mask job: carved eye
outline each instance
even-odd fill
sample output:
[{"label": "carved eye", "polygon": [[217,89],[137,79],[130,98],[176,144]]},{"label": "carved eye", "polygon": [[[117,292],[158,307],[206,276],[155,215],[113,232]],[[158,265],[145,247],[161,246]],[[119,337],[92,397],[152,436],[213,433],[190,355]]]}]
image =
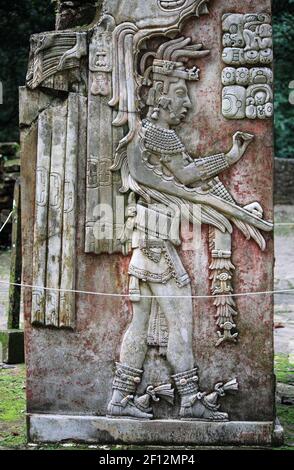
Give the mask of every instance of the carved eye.
[{"label": "carved eye", "polygon": [[189,0],[158,0],[158,4],[161,9],[165,11],[174,11],[179,9],[183,7],[188,1]]}]

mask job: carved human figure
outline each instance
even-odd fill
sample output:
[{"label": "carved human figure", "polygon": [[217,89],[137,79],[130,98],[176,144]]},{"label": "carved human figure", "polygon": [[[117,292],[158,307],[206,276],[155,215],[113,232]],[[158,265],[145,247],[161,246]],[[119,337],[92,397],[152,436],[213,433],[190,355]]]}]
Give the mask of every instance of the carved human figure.
[{"label": "carved human figure", "polygon": [[[224,232],[221,244],[226,248],[229,237],[227,216],[238,225],[238,219],[263,229],[262,208],[258,203],[253,203],[244,208],[239,207],[216,176],[241,160],[253,137],[250,133],[239,132],[234,133],[232,147],[228,152],[196,159],[190,156],[174,129],[186,118],[192,106],[186,82],[199,80],[199,70],[195,67],[188,71],[183,63],[184,57],[198,57],[199,45],[191,46],[189,39],[180,38],[166,43],[159,48],[151,66],[146,68],[144,83],[150,86],[147,102],[148,112],[145,120],[137,120],[135,133],[125,146],[121,144],[112,170],[121,170],[124,191],[132,190],[137,196],[137,204],[131,197],[127,223],[122,239],[124,243],[131,234],[132,244],[132,255],[129,267],[131,300],[133,305],[132,320],[123,338],[120,355],[113,384],[113,394],[108,407],[108,414],[113,417],[152,418],[152,408],[142,407],[142,400],[134,396],[143,372],[143,366],[148,346],[147,336],[153,302],[157,303],[160,311],[166,319],[168,330],[168,340],[166,356],[173,370],[173,379],[181,399],[179,417],[189,419],[228,420],[228,414],[219,412],[215,394],[214,399],[199,391],[197,370],[192,349],[192,324],[193,312],[191,283],[189,277],[175,248],[180,242],[180,237],[165,230],[170,221],[170,207],[190,202],[199,204],[203,202],[201,221],[218,228],[224,224]],[[145,226],[141,221],[152,221]],[[237,386],[234,380],[233,390]],[[223,204],[227,204],[225,211]]]}]

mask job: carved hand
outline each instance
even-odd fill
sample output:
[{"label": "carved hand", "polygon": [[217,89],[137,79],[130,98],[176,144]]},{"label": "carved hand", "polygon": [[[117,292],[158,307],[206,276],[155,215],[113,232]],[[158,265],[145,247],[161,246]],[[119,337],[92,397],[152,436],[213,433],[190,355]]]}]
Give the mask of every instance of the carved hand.
[{"label": "carved hand", "polygon": [[232,165],[239,161],[241,159],[245,152],[249,144],[250,144],[254,137],[254,135],[247,133],[239,131],[238,131],[234,134],[233,139],[233,145],[230,151],[225,155],[227,159],[229,164]]},{"label": "carved hand", "polygon": [[244,207],[247,211],[260,218],[264,217],[263,216],[263,210],[261,206],[258,202],[254,202],[245,206]]}]

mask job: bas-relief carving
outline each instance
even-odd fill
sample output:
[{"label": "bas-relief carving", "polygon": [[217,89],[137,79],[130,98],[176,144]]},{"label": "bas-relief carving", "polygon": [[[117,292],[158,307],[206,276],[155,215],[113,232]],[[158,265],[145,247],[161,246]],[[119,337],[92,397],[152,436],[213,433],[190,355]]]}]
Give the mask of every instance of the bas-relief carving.
[{"label": "bas-relief carving", "polygon": [[[195,158],[188,153],[175,128],[193,111],[186,82],[199,81],[200,73],[196,63],[189,69],[185,62],[209,55],[201,44],[192,44],[191,39],[180,35],[179,27],[184,18],[207,13],[206,0],[154,1],[150,2],[105,0],[104,16],[89,33],[88,120],[85,249],[86,253],[132,253],[129,268],[129,289],[133,318],[124,336],[114,378],[112,397],[108,405],[108,416],[147,419],[153,418],[152,403],[162,399],[172,405],[175,389],[180,397],[179,418],[228,421],[228,414],[220,411],[218,401],[226,392],[238,390],[237,378],[217,385],[212,393],[202,392],[192,350],[192,325],[193,311],[191,281],[176,247],[181,245],[179,210],[191,222],[208,224],[210,228],[209,244],[211,255],[210,273],[211,291],[215,299],[217,334],[216,346],[237,342],[236,322],[237,308],[233,295],[233,278],[235,267],[232,261],[231,233],[234,225],[248,238],[252,238],[263,251],[266,243],[260,231],[272,231],[272,224],[263,219],[263,211],[258,201],[243,207],[239,205],[217,177],[242,158],[254,136],[245,132],[235,131],[231,149],[217,154]],[[44,268],[51,249],[47,244],[47,232],[51,226],[60,225],[60,208],[63,204],[65,214],[71,214],[69,240],[58,237],[52,248],[69,286],[73,289],[74,267],[62,260],[64,249],[69,245],[68,257],[74,258],[74,228],[71,224],[74,216],[74,187],[79,182],[72,166],[67,185],[58,185],[58,175],[65,174],[68,164],[66,148],[76,139],[77,129],[63,148],[57,148],[58,164],[52,152],[54,128],[54,110],[49,110],[49,115],[40,113],[39,121],[45,120],[46,139],[40,136],[39,143],[47,149],[38,151],[38,186],[36,197],[35,239],[40,240],[34,259],[34,283],[47,288],[48,279],[57,279],[50,274],[51,264]],[[262,115],[260,106],[269,104],[261,89],[271,83],[271,72],[267,67],[248,68],[239,59],[237,71],[230,67],[232,76],[224,74],[226,97],[235,96],[237,113]],[[73,324],[74,298],[66,302],[63,295],[52,296],[42,289],[33,291],[32,322],[60,326],[60,308],[64,304],[64,317],[72,316],[68,323]],[[156,347],[161,355],[166,357],[173,371],[170,383],[149,385],[142,397],[135,394],[144,372],[144,361],[148,347]],[[122,199],[127,202],[124,225],[117,220],[104,220],[101,231],[99,208],[108,205],[116,212]],[[244,36],[244,25],[238,22],[237,31],[225,43],[235,58],[234,47],[255,44],[251,34]],[[76,53],[77,43],[71,38],[62,54],[59,50],[52,74],[54,87],[57,69],[66,68],[67,58]],[[34,45],[28,86],[41,85],[43,75],[38,71],[39,51]],[[268,28],[258,27],[260,53],[268,38]],[[256,25],[251,17],[246,18],[246,28],[256,35]],[[154,50],[148,47],[148,39],[155,36],[162,38]],[[236,87],[244,88],[245,94],[240,101],[240,92],[236,93]],[[94,233],[104,231],[108,236],[98,239]],[[58,33],[58,38],[74,35],[79,33]],[[69,109],[59,119],[68,119]]]},{"label": "bas-relief carving", "polygon": [[[186,117],[192,106],[186,82],[199,80],[199,71],[196,64],[190,69],[185,66],[185,61],[207,56],[209,51],[204,50],[201,44],[192,44],[190,38],[178,36],[161,44],[158,49],[135,55],[128,52],[135,49],[137,30],[128,25],[120,25],[116,35],[118,44],[114,43],[112,86],[114,92],[109,104],[119,112],[112,124],[117,127],[128,125],[129,131],[118,144],[112,170],[121,172],[123,194],[135,193],[137,203],[130,201],[127,221],[121,241],[131,243],[132,255],[129,267],[130,282],[129,289],[133,307],[133,320],[124,336],[113,384],[113,394],[108,406],[108,416],[114,416],[151,419],[153,415],[152,407],[141,408],[136,392],[144,371],[144,361],[148,346],[157,347],[159,354],[165,355],[174,372],[171,381],[180,396],[179,417],[183,419],[200,419],[223,421],[228,419],[227,413],[219,411],[217,401],[224,393],[224,389],[237,390],[238,386],[236,378],[223,387],[218,384],[212,394],[203,393],[199,388],[197,372],[192,351],[192,304],[190,279],[174,246],[180,245],[180,218],[171,227],[177,212],[175,208],[185,206],[188,219],[194,222],[193,205],[202,205],[201,222],[211,225],[210,245],[212,260],[210,267],[212,293],[215,297],[216,316],[218,331],[217,346],[227,342],[236,342],[236,305],[232,295],[234,266],[231,260],[232,254],[231,241],[232,221],[248,238],[252,238],[265,250],[265,242],[259,230],[272,231],[272,224],[263,220],[263,211],[257,201],[243,208],[238,205],[220,181],[217,176],[241,159],[253,138],[252,134],[237,132],[233,137],[233,144],[230,150],[216,155],[194,158],[189,155],[184,144],[177,135],[176,128]],[[126,70],[135,70],[136,82],[132,83]],[[144,97],[138,95],[138,87],[147,87]],[[172,206],[173,214],[168,214]]]},{"label": "bas-relief carving", "polygon": [[75,293],[66,291],[75,289],[75,256],[76,216],[77,161],[79,152],[78,131],[83,129],[82,122],[79,122],[79,113],[84,106],[84,98],[71,92],[64,103],[58,103],[41,112],[38,118],[38,147],[37,151],[34,236],[33,273],[33,285],[39,287],[32,290],[32,323],[38,325],[73,328],[75,324]]},{"label": "bas-relief carving", "polygon": [[271,118],[273,114],[273,99],[272,84],[273,80],[272,71],[269,67],[273,61],[271,17],[266,13],[252,14],[233,14],[229,13],[224,15],[222,20],[223,38],[223,62],[230,66],[223,69],[222,74],[223,93],[222,98],[222,114],[228,119],[260,119]]},{"label": "bas-relief carving", "polygon": [[114,17],[117,24],[128,22],[135,24],[140,31],[148,28],[157,30],[161,33],[166,27],[169,28],[177,27],[185,18],[193,16],[199,16],[208,13],[207,5],[210,0],[149,0],[145,2],[141,0],[119,0],[105,0],[103,7],[104,13],[112,15]]},{"label": "bas-relief carving", "polygon": [[35,89],[40,86],[65,91],[81,91],[85,85],[85,80],[83,68],[80,61],[87,55],[87,32],[73,32],[51,32],[31,35],[30,56],[26,80],[28,88]]}]

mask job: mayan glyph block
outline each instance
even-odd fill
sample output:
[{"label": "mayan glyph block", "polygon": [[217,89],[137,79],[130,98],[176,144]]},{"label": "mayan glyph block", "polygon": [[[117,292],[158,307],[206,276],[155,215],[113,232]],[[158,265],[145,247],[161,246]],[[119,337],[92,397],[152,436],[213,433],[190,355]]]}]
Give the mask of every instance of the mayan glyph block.
[{"label": "mayan glyph block", "polygon": [[271,67],[273,59],[271,16],[265,13],[254,13],[244,14],[228,13],[222,16],[223,46],[222,60],[227,66],[222,71],[223,96],[222,103],[222,114],[228,119],[260,119],[271,118],[273,114],[273,96],[272,87],[273,79]]}]

